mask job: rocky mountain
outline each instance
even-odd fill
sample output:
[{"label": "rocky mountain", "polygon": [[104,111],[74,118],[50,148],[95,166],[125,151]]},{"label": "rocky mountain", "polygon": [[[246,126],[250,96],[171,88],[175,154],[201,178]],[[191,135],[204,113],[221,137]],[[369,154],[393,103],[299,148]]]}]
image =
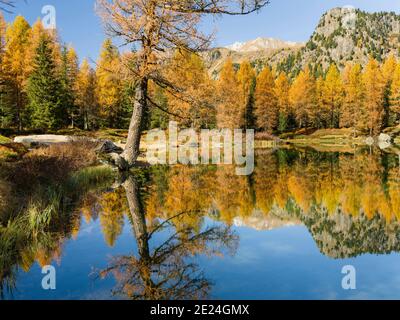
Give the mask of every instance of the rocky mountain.
[{"label": "rocky mountain", "polygon": [[391,54],[400,55],[400,16],[393,12],[368,13],[351,7],[344,7],[331,9],[322,16],[314,32],[306,44],[297,43],[268,38],[259,38],[255,40],[243,43],[236,43],[225,48],[215,48],[203,54],[206,64],[212,75],[216,78],[227,57],[232,57],[233,62],[239,64],[245,60],[249,60],[257,69],[261,69],[267,64],[277,68],[277,70],[295,74],[306,66],[311,66],[316,72],[325,70],[331,63],[335,63],[342,69],[347,61],[353,61],[365,65],[371,56],[381,61]]},{"label": "rocky mountain", "polygon": [[305,45],[304,44],[293,42],[283,41],[279,39],[269,38],[258,38],[252,41],[244,42],[237,42],[229,46],[226,46],[227,49],[241,53],[245,53],[258,51],[275,50],[283,49],[288,48],[294,48]]},{"label": "rocky mountain", "polygon": [[268,60],[268,63],[278,65],[278,69],[289,72],[297,72],[299,69],[309,65],[317,71],[319,69],[325,70],[331,63],[335,63],[342,69],[347,61],[353,61],[365,65],[371,55],[379,61],[383,60],[391,54],[400,55],[400,16],[392,12],[368,13],[352,8],[346,7],[332,9],[323,15],[316,29],[307,43],[299,52],[290,54],[285,60],[281,61],[273,58]]}]

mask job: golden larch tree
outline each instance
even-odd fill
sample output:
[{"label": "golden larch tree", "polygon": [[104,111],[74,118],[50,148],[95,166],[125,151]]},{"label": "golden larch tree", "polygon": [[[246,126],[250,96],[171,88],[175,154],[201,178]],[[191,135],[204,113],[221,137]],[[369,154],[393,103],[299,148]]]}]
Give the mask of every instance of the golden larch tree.
[{"label": "golden larch tree", "polygon": [[301,71],[294,81],[291,87],[289,95],[290,102],[295,114],[296,122],[297,120],[298,127],[302,128],[311,125],[315,122],[314,116],[316,107],[316,86],[315,81],[308,67],[305,70]]},{"label": "golden larch tree", "polygon": [[240,85],[241,103],[245,111],[244,118],[244,123],[245,127],[251,126],[253,123],[253,98],[255,82],[256,75],[254,70],[250,63],[246,60],[246,61],[242,62],[238,71],[237,76]]},{"label": "golden larch tree", "polygon": [[322,91],[322,95],[324,107],[327,109],[328,119],[326,119],[326,124],[331,128],[335,128],[339,126],[339,121],[340,111],[343,99],[343,86],[339,70],[338,69],[335,64],[332,64],[328,70],[324,83]]},{"label": "golden larch tree", "polygon": [[[166,89],[170,117],[175,120],[183,127],[204,128],[215,122],[215,109],[213,103],[213,83],[209,77],[203,61],[198,54],[192,52],[181,50],[177,50],[173,58],[169,63],[166,69],[166,76],[174,86],[181,89],[175,92]],[[153,107],[158,108],[155,103]]]},{"label": "golden larch tree", "polygon": [[122,86],[121,80],[119,76],[120,60],[119,50],[113,45],[111,39],[106,39],[103,44],[99,59],[97,63],[96,74],[97,83],[96,92],[100,110],[100,115],[106,122],[106,126],[114,127],[118,124],[116,123],[120,111]]},{"label": "golden larch tree", "polygon": [[390,108],[391,112],[394,116],[394,121],[397,122],[400,118],[400,63],[399,63],[396,68],[393,75],[393,80],[391,84],[391,88],[390,93],[391,91],[390,98]]},{"label": "golden larch tree", "polygon": [[278,103],[275,90],[275,83],[274,78],[272,72],[268,66],[258,75],[255,93],[255,109],[256,123],[258,128],[271,134],[277,127],[278,123],[278,115],[279,111],[278,107]]},{"label": "golden larch tree", "polygon": [[375,59],[371,58],[368,63],[365,69],[363,76],[363,80],[365,88],[365,100],[366,122],[364,123],[365,129],[368,129],[370,135],[374,135],[379,134],[383,126],[384,110],[384,93],[385,89],[384,80],[378,63]]},{"label": "golden larch tree", "polygon": [[27,102],[25,87],[28,78],[27,69],[27,51],[29,47],[30,25],[22,16],[17,16],[12,24],[9,25],[6,32],[6,42],[4,58],[2,63],[7,87],[7,101],[13,109],[13,122],[15,121],[19,129],[22,130],[24,122],[25,110]]},{"label": "golden larch tree", "polygon": [[96,89],[96,78],[94,70],[91,68],[87,59],[84,59],[81,66],[77,77],[76,86],[76,103],[79,108],[80,117],[82,118],[84,129],[88,130],[94,118],[97,114],[97,104],[95,91]]},{"label": "golden larch tree", "polygon": [[228,59],[225,63],[221,71],[217,86],[218,97],[217,114],[217,124],[219,128],[230,128],[232,129],[244,127],[244,121],[245,109],[240,99],[241,95],[240,84],[238,80],[232,60]]},{"label": "golden larch tree", "polygon": [[356,129],[364,122],[364,91],[362,75],[362,68],[360,64],[347,64],[344,70],[343,75],[344,92],[345,92],[344,98],[341,110],[340,127],[350,128],[354,128],[354,134],[356,133]]},{"label": "golden larch tree", "polygon": [[278,125],[278,129],[281,133],[286,130],[288,125],[288,121],[291,113],[289,98],[290,87],[290,83],[285,73],[280,73],[278,77],[275,82],[275,96],[276,96],[279,113]]}]

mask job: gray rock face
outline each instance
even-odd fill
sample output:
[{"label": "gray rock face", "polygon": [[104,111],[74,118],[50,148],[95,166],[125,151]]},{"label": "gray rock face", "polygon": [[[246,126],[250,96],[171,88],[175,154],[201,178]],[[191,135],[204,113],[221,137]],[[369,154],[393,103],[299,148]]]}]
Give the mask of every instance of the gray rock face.
[{"label": "gray rock face", "polygon": [[329,66],[331,62],[335,62],[340,68],[344,67],[346,61],[352,61],[365,65],[371,55],[381,59],[385,59],[391,54],[397,55],[399,43],[400,16],[390,12],[374,13],[368,13],[352,8],[345,7],[332,9],[323,15],[314,33],[305,47],[297,64],[302,67],[310,64],[321,65],[325,69]]}]

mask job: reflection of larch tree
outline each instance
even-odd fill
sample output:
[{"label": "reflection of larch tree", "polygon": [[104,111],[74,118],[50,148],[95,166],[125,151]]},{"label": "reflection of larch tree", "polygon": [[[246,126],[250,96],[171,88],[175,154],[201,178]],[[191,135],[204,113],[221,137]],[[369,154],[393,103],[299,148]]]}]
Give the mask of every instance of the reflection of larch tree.
[{"label": "reflection of larch tree", "polygon": [[[112,272],[118,283],[114,293],[133,299],[199,299],[206,298],[209,294],[211,285],[199,268],[190,258],[202,254],[209,255],[220,254],[224,248],[229,249],[234,252],[237,242],[237,237],[231,232],[230,228],[215,226],[196,232],[189,225],[181,228],[175,226],[174,220],[182,218],[186,213],[180,213],[168,219],[163,221],[151,230],[147,225],[144,207],[140,194],[140,186],[133,176],[129,176],[123,185],[125,189],[130,211],[130,220],[133,227],[138,249],[137,255],[115,257],[112,261],[111,265],[99,274],[105,276]],[[151,248],[150,241],[156,233],[167,230],[173,231],[169,237],[160,245],[155,248]]]}]

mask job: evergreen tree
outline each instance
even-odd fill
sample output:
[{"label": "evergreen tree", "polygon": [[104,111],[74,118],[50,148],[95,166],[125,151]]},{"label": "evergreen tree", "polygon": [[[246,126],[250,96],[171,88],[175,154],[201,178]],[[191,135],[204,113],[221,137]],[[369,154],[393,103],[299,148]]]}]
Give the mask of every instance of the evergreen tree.
[{"label": "evergreen tree", "polygon": [[78,59],[74,49],[70,47],[63,46],[61,54],[61,59],[60,82],[61,86],[60,93],[61,104],[63,105],[63,109],[66,110],[66,115],[63,120],[65,125],[71,124],[72,129],[75,125],[75,119],[78,115],[78,108],[75,103],[76,97],[76,84],[78,69]]},{"label": "evergreen tree", "polygon": [[62,127],[65,117],[65,107],[62,103],[61,95],[62,87],[59,76],[57,73],[56,66],[53,55],[53,51],[51,47],[51,40],[48,36],[44,35],[39,39],[39,44],[36,51],[36,55],[34,61],[34,67],[28,82],[27,90],[31,115],[31,126],[35,128],[46,129],[56,129]]}]

